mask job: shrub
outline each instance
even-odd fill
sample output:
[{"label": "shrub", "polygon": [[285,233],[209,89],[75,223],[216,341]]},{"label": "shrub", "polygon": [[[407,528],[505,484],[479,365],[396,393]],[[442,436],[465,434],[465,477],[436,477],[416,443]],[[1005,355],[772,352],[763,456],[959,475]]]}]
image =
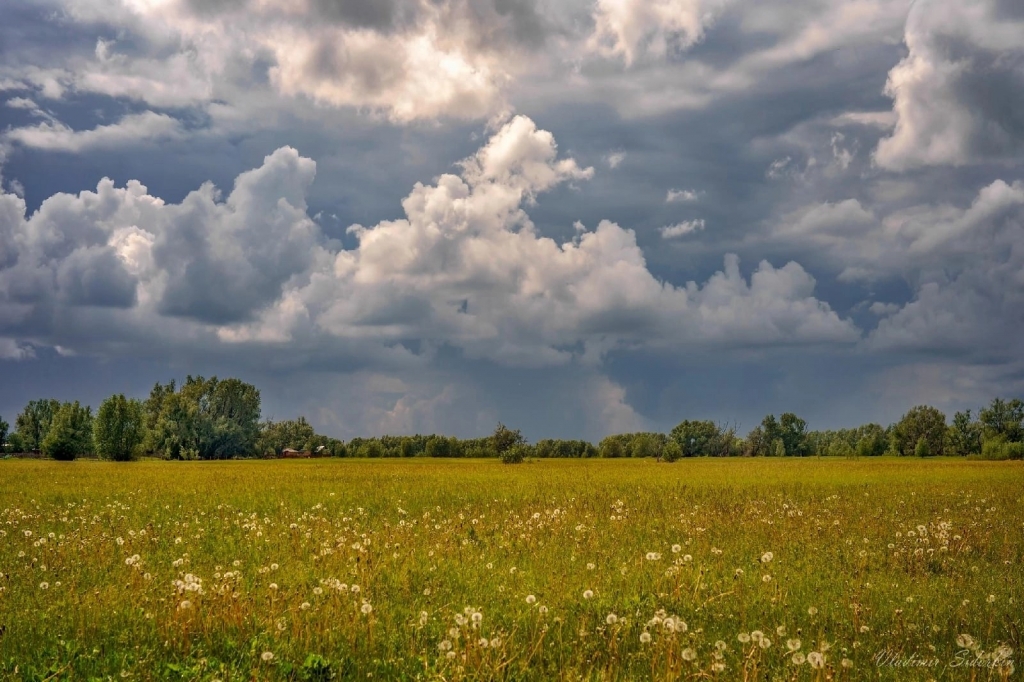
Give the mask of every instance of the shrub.
[{"label": "shrub", "polygon": [[915,447],[914,454],[919,457],[929,457],[932,453],[931,448],[927,439],[923,436],[918,439]]},{"label": "shrub", "polygon": [[1024,443],[1006,442],[998,438],[986,439],[983,444],[981,454],[981,459],[992,460],[1017,460],[1024,459]]},{"label": "shrub", "polygon": [[670,440],[662,450],[662,458],[667,462],[675,462],[683,456],[682,448],[676,440]]}]

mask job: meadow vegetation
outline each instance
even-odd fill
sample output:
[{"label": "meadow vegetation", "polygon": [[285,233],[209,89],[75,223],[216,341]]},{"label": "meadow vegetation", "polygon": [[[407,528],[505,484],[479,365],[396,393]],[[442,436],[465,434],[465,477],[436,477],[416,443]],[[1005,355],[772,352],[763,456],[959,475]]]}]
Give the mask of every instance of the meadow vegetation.
[{"label": "meadow vegetation", "polygon": [[367,679],[522,680],[581,679],[843,680],[1016,679],[1024,593],[1024,497],[1020,462],[874,457],[870,458],[692,458],[670,465],[651,459],[531,459],[516,467],[495,460],[421,459],[179,462],[148,460],[133,462],[11,460],[0,462],[0,679],[278,680]]}]

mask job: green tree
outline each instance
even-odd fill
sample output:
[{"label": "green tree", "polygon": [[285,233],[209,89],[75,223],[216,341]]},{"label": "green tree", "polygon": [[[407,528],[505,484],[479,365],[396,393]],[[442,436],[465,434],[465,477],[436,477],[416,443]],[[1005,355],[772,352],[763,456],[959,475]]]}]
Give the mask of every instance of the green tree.
[{"label": "green tree", "polygon": [[808,454],[808,448],[806,426],[806,421],[793,414],[788,412],[781,415],[779,422],[780,437],[784,444],[785,454],[789,456],[804,456]]},{"label": "green tree", "polygon": [[364,440],[358,449],[355,456],[365,458],[382,458],[384,455],[384,451],[383,447],[378,439],[374,438]]},{"label": "green tree", "polygon": [[258,389],[237,379],[219,380],[188,376],[177,392],[173,392],[173,382],[166,387],[156,387],[147,403],[147,419],[152,418],[152,412],[159,404],[159,411],[150,439],[151,450],[172,458],[222,459],[255,454],[260,435],[260,395]]},{"label": "green tree", "polygon": [[621,458],[625,456],[625,448],[621,439],[616,435],[612,435],[604,438],[598,445],[599,456],[603,458]]},{"label": "green tree", "polygon": [[655,434],[647,433],[639,433],[634,436],[631,443],[632,455],[635,458],[661,458],[662,445]]},{"label": "green tree", "polygon": [[530,448],[524,443],[517,443],[503,451],[500,455],[500,459],[503,464],[519,464],[525,461],[525,459],[530,453]]},{"label": "green tree", "polygon": [[0,451],[3,451],[8,446],[7,439],[9,427],[9,424],[0,416]]},{"label": "green tree", "polygon": [[441,436],[433,435],[427,438],[425,449],[425,455],[429,457],[452,457],[451,444],[448,438]]},{"label": "green tree", "polygon": [[891,445],[896,452],[903,456],[911,456],[916,454],[918,441],[923,438],[926,442],[926,447],[929,455],[942,455],[944,451],[946,431],[946,424],[945,415],[936,408],[929,406],[916,406],[907,412],[893,428],[891,436]]},{"label": "green tree", "polygon": [[982,426],[980,422],[972,419],[971,410],[959,411],[953,416],[952,424],[948,427],[947,437],[949,454],[964,456],[980,454],[982,447]]},{"label": "green tree", "polygon": [[49,431],[52,419],[61,406],[60,402],[54,399],[31,400],[16,418],[15,426],[23,441],[24,449],[30,451],[37,451],[41,450],[43,440]]},{"label": "green tree", "polygon": [[93,438],[97,454],[102,458],[117,461],[129,461],[137,458],[145,437],[145,412],[141,400],[127,399],[122,393],[107,398],[100,406],[93,422]]},{"label": "green tree", "polygon": [[931,455],[932,451],[927,437],[921,436],[917,442],[914,451],[915,456],[920,457],[927,457]]},{"label": "green tree", "polygon": [[26,449],[22,436],[16,431],[8,435],[7,442],[7,451],[13,453],[20,453],[25,451]]},{"label": "green tree", "polygon": [[832,441],[828,449],[827,454],[831,456],[838,457],[851,458],[858,454],[860,454],[859,451],[855,451],[845,439],[837,438]]},{"label": "green tree", "polygon": [[682,451],[684,457],[703,456],[727,456],[731,454],[735,443],[735,431],[731,428],[724,428],[709,420],[684,420],[674,427],[670,433],[670,438],[678,443]]},{"label": "green tree", "polygon": [[491,442],[491,446],[498,457],[514,446],[520,445],[524,445],[526,441],[518,429],[513,430],[508,428],[503,424],[499,422],[495,430],[490,437]]},{"label": "green tree", "polygon": [[63,403],[54,414],[48,431],[41,444],[42,453],[57,460],[69,461],[89,452],[93,436],[91,408],[80,406],[78,400],[73,403]]},{"label": "green tree", "polygon": [[672,439],[667,442],[662,451],[662,458],[667,462],[675,462],[683,456],[682,449],[678,442]]},{"label": "green tree", "polygon": [[260,424],[260,432],[256,446],[256,451],[262,454],[269,454],[280,455],[285,448],[291,448],[300,450],[311,449],[312,441],[316,440],[316,434],[314,429],[302,415],[296,419],[275,422],[268,420]]},{"label": "green tree", "polygon": [[996,397],[987,408],[980,410],[979,417],[986,439],[998,439],[1004,442],[1024,442],[1024,402],[1019,399],[1005,400]]}]

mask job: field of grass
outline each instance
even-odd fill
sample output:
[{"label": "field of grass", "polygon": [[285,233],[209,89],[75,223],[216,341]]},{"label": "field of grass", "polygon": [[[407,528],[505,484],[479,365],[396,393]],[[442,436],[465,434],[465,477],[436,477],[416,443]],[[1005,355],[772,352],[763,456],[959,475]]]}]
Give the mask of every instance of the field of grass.
[{"label": "field of grass", "polygon": [[113,462],[0,461],[0,679],[274,680],[281,679],[571,679],[863,680],[1017,679],[1024,598],[1024,469],[1020,462],[776,459],[686,460],[671,465],[642,460],[540,461],[509,467],[492,460]]}]

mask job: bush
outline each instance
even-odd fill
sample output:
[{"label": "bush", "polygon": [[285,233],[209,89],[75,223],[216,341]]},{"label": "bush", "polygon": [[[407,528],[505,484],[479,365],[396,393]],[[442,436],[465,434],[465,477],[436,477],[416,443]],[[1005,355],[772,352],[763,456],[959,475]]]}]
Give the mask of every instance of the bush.
[{"label": "bush", "polygon": [[1024,459],[1024,443],[1006,442],[998,438],[992,438],[985,441],[982,447],[981,458],[988,460],[1017,460]]},{"label": "bush", "polygon": [[923,436],[918,439],[914,452],[915,456],[922,457],[929,457],[932,453],[931,448],[927,439]]},{"label": "bush", "polygon": [[675,462],[683,456],[683,452],[681,447],[678,442],[674,440],[670,440],[662,450],[662,458],[667,462]]},{"label": "bush", "polygon": [[523,462],[529,453],[529,447],[523,444],[516,444],[502,452],[500,456],[500,459],[503,464],[518,464]]}]

